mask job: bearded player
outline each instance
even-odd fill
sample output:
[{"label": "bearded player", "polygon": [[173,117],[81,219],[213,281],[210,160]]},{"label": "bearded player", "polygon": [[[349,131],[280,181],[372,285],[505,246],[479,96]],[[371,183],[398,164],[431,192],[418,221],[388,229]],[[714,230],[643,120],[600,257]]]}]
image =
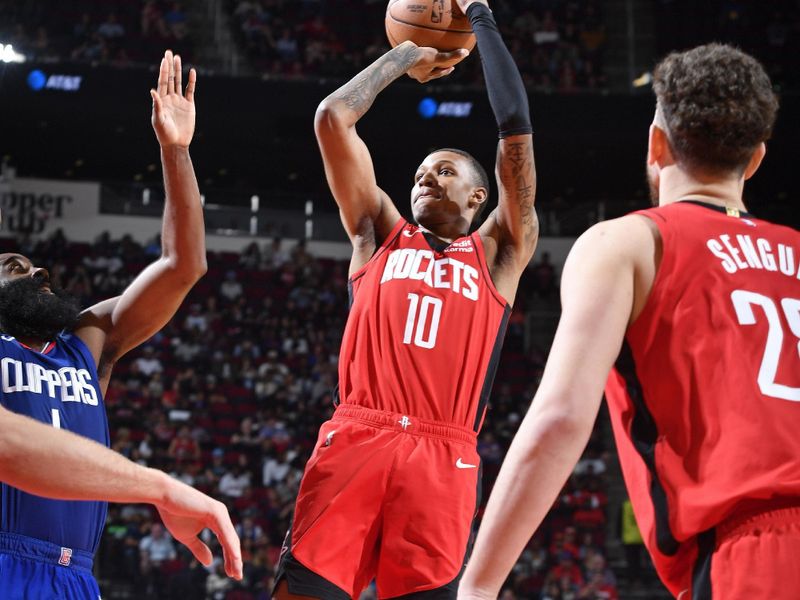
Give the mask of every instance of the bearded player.
[{"label": "bearded player", "polygon": [[[75,303],[51,289],[48,271],[19,254],[0,254],[0,374],[2,385],[0,402],[5,408],[109,446],[109,432],[102,398],[117,359],[164,327],[206,268],[203,217],[198,188],[188,150],[195,124],[194,95],[196,75],[191,69],[185,95],[181,92],[181,59],[168,51],[162,59],[157,90],[151,90],[153,105],[152,123],[160,145],[166,195],[161,257],[145,269],[121,295],[80,312]],[[92,574],[92,564],[105,521],[105,502],[56,500],[34,495],[3,483],[0,522],[0,598],[32,600],[58,597],[70,600],[96,600],[101,596]],[[76,498],[100,497],[97,480],[69,487],[60,480],[42,486],[32,475],[9,477],[40,493]],[[166,525],[206,563],[210,557],[196,536],[204,525],[198,520],[162,511]],[[101,496],[123,500],[152,496],[153,488],[129,494],[120,489],[121,481],[108,481],[109,492]],[[101,459],[112,473],[116,469],[124,481],[133,482],[138,475],[109,455]],[[229,575],[239,575],[238,544],[227,544],[226,565]],[[74,464],[75,453],[72,449],[64,464]],[[57,465],[61,456],[56,452],[50,459]],[[87,476],[78,468],[74,477]],[[93,452],[90,444],[83,445],[87,452]],[[21,421],[16,426],[24,429],[28,425]],[[67,438],[62,443],[75,447]]]},{"label": "bearded player", "polygon": [[477,508],[480,471],[476,445],[519,277],[534,253],[538,230],[533,206],[535,183],[531,125],[524,86],[485,1],[463,0],[458,5],[469,17],[477,38],[490,100],[499,128],[496,170],[499,193],[498,206],[472,235],[468,233],[490,194],[487,175],[471,155],[456,149],[437,150],[423,159],[414,175],[410,201],[415,223],[405,221],[388,195],[377,185],[369,151],[356,132],[356,124],[384,88],[405,73],[422,82],[449,74],[467,51],[442,53],[406,42],[393,49],[324,100],[317,111],[315,127],[329,183],[354,250],[349,271],[352,303],[339,358],[338,406],[332,419],[323,425],[299,491],[293,525],[286,540],[276,597],[355,598],[374,577],[380,598],[453,598],[466,556],[473,518]]},{"label": "bearded player", "polygon": [[649,135],[648,174],[658,207],[594,226],[577,241],[563,270],[561,319],[538,393],[512,444],[489,502],[459,596],[465,599],[496,598],[509,571],[564,484],[588,439],[598,410],[604,384],[626,484],[643,537],[662,581],[681,600],[753,599],[790,600],[798,597],[800,574],[795,563],[800,550],[800,235],[796,230],[764,221],[748,213],[742,198],[744,183],[759,169],[774,122],[778,104],[769,78],[757,60],[731,47],[713,44],[668,56],[655,70],[656,113]]}]

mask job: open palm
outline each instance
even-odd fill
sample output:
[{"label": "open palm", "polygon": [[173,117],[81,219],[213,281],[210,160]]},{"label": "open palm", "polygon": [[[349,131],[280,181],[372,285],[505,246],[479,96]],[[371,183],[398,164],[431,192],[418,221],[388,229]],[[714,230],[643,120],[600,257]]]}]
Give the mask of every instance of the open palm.
[{"label": "open palm", "polygon": [[171,51],[167,50],[161,62],[160,67],[157,89],[151,89],[151,96],[153,100],[153,108],[151,121],[161,147],[176,146],[188,147],[192,139],[195,126],[195,115],[194,94],[196,79],[196,73],[194,69],[190,69],[184,96],[182,89],[182,68],[180,55],[173,55]]}]

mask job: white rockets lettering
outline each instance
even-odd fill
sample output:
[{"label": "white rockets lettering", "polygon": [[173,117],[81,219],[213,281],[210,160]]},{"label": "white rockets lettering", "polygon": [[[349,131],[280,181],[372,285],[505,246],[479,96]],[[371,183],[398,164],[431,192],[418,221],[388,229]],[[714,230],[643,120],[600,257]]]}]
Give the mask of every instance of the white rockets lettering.
[{"label": "white rockets lettering", "polygon": [[389,255],[380,282],[382,284],[391,280],[407,279],[418,280],[433,288],[451,289],[454,293],[459,293],[469,300],[477,301],[479,297],[479,288],[477,284],[480,276],[478,270],[473,267],[451,257],[435,259],[432,250],[406,248],[392,251]]},{"label": "white rockets lettering", "polygon": [[733,274],[738,271],[750,268],[782,273],[787,276],[800,279],[800,253],[795,252],[793,247],[778,243],[774,249],[769,240],[762,238],[753,238],[749,235],[738,234],[733,237],[724,233],[716,238],[709,239],[706,244],[709,250],[721,261],[721,265],[726,272]]},{"label": "white rockets lettering", "polygon": [[3,394],[26,392],[38,394],[46,393],[50,398],[59,398],[63,402],[79,402],[96,407],[99,403],[97,393],[92,384],[91,374],[85,369],[78,369],[74,367],[63,367],[57,370],[50,370],[37,363],[27,363],[5,356],[0,362],[0,377]]}]

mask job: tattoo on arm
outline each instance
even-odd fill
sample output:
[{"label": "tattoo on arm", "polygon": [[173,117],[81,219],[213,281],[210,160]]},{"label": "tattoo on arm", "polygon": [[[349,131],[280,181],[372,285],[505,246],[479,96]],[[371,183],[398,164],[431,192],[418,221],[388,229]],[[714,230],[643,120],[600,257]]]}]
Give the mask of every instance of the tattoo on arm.
[{"label": "tattoo on arm", "polygon": [[377,95],[381,91],[390,83],[406,72],[414,63],[417,57],[418,47],[401,45],[384,55],[331,95],[331,98],[343,101],[348,108],[355,112],[358,118],[362,117],[373,103]]},{"label": "tattoo on arm", "polygon": [[499,149],[503,162],[501,169],[501,181],[509,200],[518,206],[519,216],[525,241],[529,242],[534,239],[537,229],[537,221],[534,206],[536,184],[532,142],[532,138],[525,141],[511,143],[504,149]]}]

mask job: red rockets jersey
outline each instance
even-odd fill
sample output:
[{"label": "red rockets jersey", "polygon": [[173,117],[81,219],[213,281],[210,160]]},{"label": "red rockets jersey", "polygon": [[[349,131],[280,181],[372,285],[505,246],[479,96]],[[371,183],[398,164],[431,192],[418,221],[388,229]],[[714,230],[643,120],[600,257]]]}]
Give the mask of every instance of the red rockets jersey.
[{"label": "red rockets jersey", "polygon": [[624,474],[639,526],[662,579],[675,595],[690,586],[692,567],[698,555],[696,536],[715,527],[732,514],[763,509],[780,502],[800,502],[800,232],[721,208],[686,201],[640,212],[657,224],[663,243],[663,256],[646,307],[627,331],[623,348],[605,389]]},{"label": "red rockets jersey", "polygon": [[343,336],[339,362],[339,399],[341,403],[403,414],[478,430],[482,423],[511,308],[494,287],[487,268],[482,241],[477,233],[460,238],[447,245],[415,225],[401,219],[367,264],[350,278],[351,308]]}]

